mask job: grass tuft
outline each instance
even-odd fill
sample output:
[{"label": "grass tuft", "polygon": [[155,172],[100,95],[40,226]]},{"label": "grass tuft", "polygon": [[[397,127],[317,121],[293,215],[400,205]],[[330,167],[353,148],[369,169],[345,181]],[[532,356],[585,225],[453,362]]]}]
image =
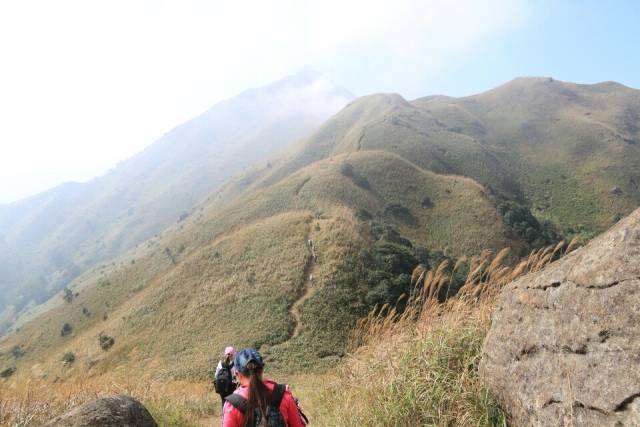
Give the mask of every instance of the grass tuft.
[{"label": "grass tuft", "polygon": [[447,267],[445,263],[430,271],[419,265],[412,275],[416,290],[409,299],[405,310],[401,312],[387,305],[373,311],[357,325],[351,336],[352,351],[333,375],[325,377],[325,383],[315,395],[314,415],[321,417],[320,425],[335,426],[507,426],[507,417],[482,383],[478,373],[484,338],[489,330],[494,298],[503,286],[521,275],[538,270],[571,250],[576,245],[562,243],[532,252],[528,258],[515,265],[508,265],[508,250],[503,250],[493,257],[488,251],[472,258],[466,283],[454,297],[443,303],[438,303],[438,290],[450,283],[451,278],[445,274]]}]

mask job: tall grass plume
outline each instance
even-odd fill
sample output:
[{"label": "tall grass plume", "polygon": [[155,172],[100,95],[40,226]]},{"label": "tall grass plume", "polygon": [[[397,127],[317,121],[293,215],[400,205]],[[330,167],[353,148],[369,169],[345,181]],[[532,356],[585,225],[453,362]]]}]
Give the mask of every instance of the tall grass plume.
[{"label": "tall grass plume", "polygon": [[[487,251],[469,259],[460,260],[450,269],[446,262],[429,271],[423,266],[418,266],[412,273],[413,289],[402,310],[388,305],[376,309],[358,323],[351,336],[351,352],[334,375],[327,378],[317,398],[323,404],[315,410],[323,414],[322,425],[341,426],[507,426],[507,418],[479,378],[478,370],[484,338],[489,328],[494,299],[503,286],[522,275],[539,270],[574,248],[576,243],[561,243],[531,253],[529,257],[515,264],[509,263],[509,250],[505,249],[494,255]],[[456,294],[442,302],[439,296],[452,282],[454,273],[467,263],[469,273]]]}]

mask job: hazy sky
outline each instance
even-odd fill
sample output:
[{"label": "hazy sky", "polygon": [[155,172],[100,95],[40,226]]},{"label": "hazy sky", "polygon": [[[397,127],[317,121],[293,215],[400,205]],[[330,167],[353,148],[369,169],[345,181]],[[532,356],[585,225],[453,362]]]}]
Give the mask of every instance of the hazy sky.
[{"label": "hazy sky", "polygon": [[308,65],[357,95],[375,92],[398,92],[409,99],[435,93],[463,96],[485,90],[519,75],[542,75],[583,83],[612,80],[640,88],[640,1],[598,1],[489,0],[355,1],[343,0],[301,1],[186,1],[0,0],[0,204],[16,200],[69,180],[86,180],[102,173],[155,140],[165,132],[222,99],[250,87],[261,86]]}]

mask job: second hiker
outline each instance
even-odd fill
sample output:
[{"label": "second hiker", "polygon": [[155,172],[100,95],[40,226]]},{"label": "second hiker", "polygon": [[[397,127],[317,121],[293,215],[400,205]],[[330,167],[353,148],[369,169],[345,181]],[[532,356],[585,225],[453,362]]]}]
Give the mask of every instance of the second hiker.
[{"label": "second hiker", "polygon": [[229,346],[224,349],[224,357],[217,365],[214,377],[214,385],[216,393],[220,395],[223,407],[225,402],[225,398],[233,393],[237,386],[234,363],[235,351],[234,347]]}]

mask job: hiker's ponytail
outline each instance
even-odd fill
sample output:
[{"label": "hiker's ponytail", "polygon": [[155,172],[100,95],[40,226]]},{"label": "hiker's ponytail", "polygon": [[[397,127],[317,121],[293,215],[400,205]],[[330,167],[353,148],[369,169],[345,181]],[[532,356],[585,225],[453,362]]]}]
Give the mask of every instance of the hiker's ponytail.
[{"label": "hiker's ponytail", "polygon": [[251,360],[247,365],[249,379],[247,409],[244,418],[244,427],[251,427],[255,426],[256,419],[256,409],[261,415],[261,425],[265,427],[267,426],[267,409],[270,398],[271,392],[265,385],[262,380],[263,368]]}]

